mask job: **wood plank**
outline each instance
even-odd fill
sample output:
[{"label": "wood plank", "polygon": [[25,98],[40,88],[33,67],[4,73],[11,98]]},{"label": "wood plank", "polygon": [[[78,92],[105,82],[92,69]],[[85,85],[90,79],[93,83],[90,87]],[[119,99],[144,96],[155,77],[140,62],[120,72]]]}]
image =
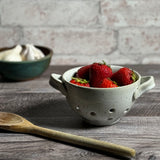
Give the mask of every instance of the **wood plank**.
[{"label": "wood plank", "polygon": [[[75,118],[75,115],[71,109],[70,108],[64,96],[60,93],[59,92],[55,93],[27,93],[23,92],[21,93],[1,93],[0,98],[0,109],[1,111],[5,111],[12,112],[20,114],[24,116],[31,117],[37,116],[45,117],[50,116],[48,117],[56,116],[54,117],[62,116],[60,117],[67,116],[74,116]],[[128,112],[127,116],[160,116],[160,109],[159,111],[160,104],[159,93],[155,92],[151,93],[151,92],[143,94],[139,99],[136,100],[136,101],[129,112]]]},{"label": "wood plank", "polygon": [[[160,143],[160,127],[159,123],[160,121],[160,117],[124,117],[120,122],[115,125],[111,126],[99,127],[89,127],[77,129],[73,128],[64,128],[60,127],[59,130],[83,136],[94,138],[101,140],[119,144],[134,148],[137,152],[137,160],[144,160],[149,159],[149,157],[153,156],[157,158],[157,160],[160,159],[159,145]],[[5,157],[9,158],[18,159],[23,156],[24,159],[30,159],[28,158],[35,159],[44,158],[47,160],[51,158],[52,155],[56,159],[65,159],[63,158],[70,159],[71,157],[76,160],[81,158],[84,159],[90,159],[97,160],[98,158],[105,159],[118,159],[111,157],[106,154],[99,153],[94,151],[72,146],[67,144],[62,143],[53,141],[39,137],[30,135],[7,133],[0,133],[0,152],[1,158],[5,158]],[[54,122],[54,117],[53,120]]]}]

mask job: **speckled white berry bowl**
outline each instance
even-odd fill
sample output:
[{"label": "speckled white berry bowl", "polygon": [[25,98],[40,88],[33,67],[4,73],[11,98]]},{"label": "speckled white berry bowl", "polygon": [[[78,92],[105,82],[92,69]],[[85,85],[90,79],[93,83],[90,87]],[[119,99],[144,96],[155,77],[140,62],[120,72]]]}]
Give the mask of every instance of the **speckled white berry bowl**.
[{"label": "speckled white berry bowl", "polygon": [[[151,89],[155,86],[155,84],[153,76],[141,76],[138,72],[134,71],[136,73],[137,77],[137,81],[129,85],[119,87],[115,88],[101,88],[87,87],[83,87],[70,83],[71,78],[77,71],[80,67],[76,67],[68,70],[62,75],[52,73],[50,77],[50,82],[49,80],[50,85],[56,89],[58,89],[61,93],[65,95],[68,102],[72,109],[79,115],[87,122],[91,124],[99,126],[110,125],[114,124],[117,122],[128,112],[135,101],[135,100],[145,92]],[[123,66],[119,66],[111,65],[113,72],[114,72],[118,70]]]}]

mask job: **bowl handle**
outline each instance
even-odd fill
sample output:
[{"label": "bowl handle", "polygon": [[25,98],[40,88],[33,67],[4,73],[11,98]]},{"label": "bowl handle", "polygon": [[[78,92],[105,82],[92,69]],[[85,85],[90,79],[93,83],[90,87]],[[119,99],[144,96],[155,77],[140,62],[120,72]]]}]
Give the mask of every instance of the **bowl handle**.
[{"label": "bowl handle", "polygon": [[49,84],[54,88],[60,91],[62,94],[67,95],[67,91],[65,86],[62,80],[62,76],[58,74],[52,73],[50,77]]},{"label": "bowl handle", "polygon": [[137,89],[134,94],[134,98],[137,99],[139,97],[145,92],[153,88],[154,88],[155,84],[154,77],[152,76],[142,76],[141,79],[140,85]]}]

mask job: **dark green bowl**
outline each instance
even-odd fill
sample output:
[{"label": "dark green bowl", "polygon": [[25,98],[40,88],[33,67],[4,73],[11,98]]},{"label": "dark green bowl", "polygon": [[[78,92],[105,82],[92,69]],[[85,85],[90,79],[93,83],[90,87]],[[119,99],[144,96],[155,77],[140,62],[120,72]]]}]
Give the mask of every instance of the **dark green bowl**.
[{"label": "dark green bowl", "polygon": [[[5,78],[16,81],[20,81],[29,80],[39,76],[47,69],[50,63],[53,52],[52,50],[46,47],[41,46],[37,46],[35,47],[39,48],[45,55],[46,56],[38,60],[32,61],[13,62],[7,61],[1,61],[0,59],[0,74]],[[7,49],[14,48],[12,47],[8,48],[1,48],[0,51],[3,51]]]}]

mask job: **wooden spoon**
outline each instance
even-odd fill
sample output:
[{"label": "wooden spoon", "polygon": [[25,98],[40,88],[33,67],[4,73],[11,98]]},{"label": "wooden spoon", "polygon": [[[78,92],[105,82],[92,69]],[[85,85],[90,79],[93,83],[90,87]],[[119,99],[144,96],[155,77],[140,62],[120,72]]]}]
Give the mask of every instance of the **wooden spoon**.
[{"label": "wooden spoon", "polygon": [[27,133],[38,135],[50,138],[61,141],[82,146],[102,151],[105,151],[113,154],[118,155],[125,157],[135,157],[136,152],[135,151],[134,149],[119,145],[111,143],[98,140],[81,136],[79,136],[71,134],[53,130],[40,127],[33,124],[24,118],[18,115],[11,113],[4,112],[0,112],[0,128],[3,129],[16,132]]}]

